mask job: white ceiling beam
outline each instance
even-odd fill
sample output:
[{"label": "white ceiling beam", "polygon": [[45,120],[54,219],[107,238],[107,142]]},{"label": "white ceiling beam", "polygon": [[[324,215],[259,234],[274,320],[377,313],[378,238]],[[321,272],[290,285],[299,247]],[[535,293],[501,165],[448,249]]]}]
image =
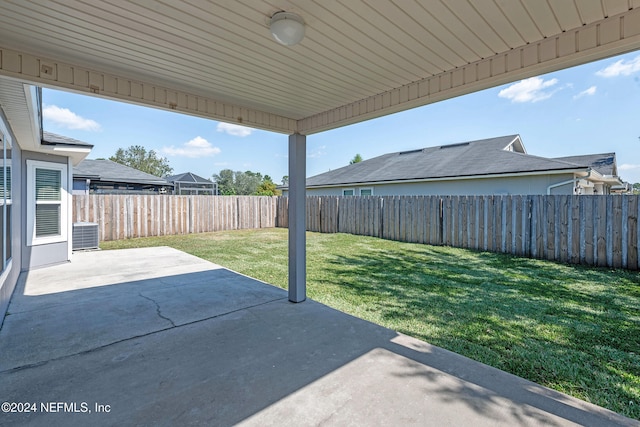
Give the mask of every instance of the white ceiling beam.
[{"label": "white ceiling beam", "polygon": [[640,49],[640,9],[633,9],[618,15],[533,43],[436,75],[303,119],[298,122],[298,132],[307,135],[351,124],[466,94],[522,79],[612,56]]},{"label": "white ceiling beam", "polygon": [[145,106],[149,106],[215,120],[288,134],[296,133],[297,120],[270,113],[222,102],[206,97],[146,82],[134,80],[121,76],[87,69],[80,66],[4,48],[0,46],[0,75],[16,79],[26,83],[59,89],[66,89],[77,92]]}]

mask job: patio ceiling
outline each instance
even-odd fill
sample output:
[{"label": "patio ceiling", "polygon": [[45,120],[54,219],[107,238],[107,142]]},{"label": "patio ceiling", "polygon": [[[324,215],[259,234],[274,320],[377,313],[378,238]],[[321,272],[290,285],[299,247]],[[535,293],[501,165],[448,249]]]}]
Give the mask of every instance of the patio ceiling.
[{"label": "patio ceiling", "polygon": [[[138,0],[26,0],[17,2],[0,1],[0,74],[43,86],[58,87],[284,133],[310,134],[457,96],[504,83],[633,50],[640,49],[640,0],[458,0],[454,1],[378,0],[285,1],[223,0],[150,1]],[[271,15],[282,10],[299,14],[306,23],[306,37],[294,47],[282,46],[272,39],[268,26]]]}]

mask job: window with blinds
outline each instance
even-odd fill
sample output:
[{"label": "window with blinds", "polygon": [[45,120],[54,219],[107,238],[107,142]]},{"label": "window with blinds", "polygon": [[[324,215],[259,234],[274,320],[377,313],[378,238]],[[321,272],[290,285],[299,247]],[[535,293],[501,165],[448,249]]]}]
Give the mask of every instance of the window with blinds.
[{"label": "window with blinds", "polygon": [[36,237],[55,236],[61,234],[61,195],[62,173],[60,170],[36,168],[35,173],[35,196],[36,204],[35,233]]},{"label": "window with blinds", "polygon": [[[0,169],[0,199],[7,200],[11,200],[11,166],[7,165]],[[6,181],[4,180],[6,175]]]},{"label": "window with blinds", "polygon": [[28,211],[28,225],[31,245],[51,243],[66,241],[66,220],[67,210],[66,206],[67,194],[66,186],[68,179],[66,165],[32,160],[27,160],[28,170],[28,188],[30,192],[28,196],[29,200]]},{"label": "window with blinds", "polygon": [[0,159],[1,163],[0,168],[0,228],[1,232],[0,241],[0,270],[4,271],[8,263],[12,256],[11,222],[12,216],[11,183],[11,145],[0,132]]}]

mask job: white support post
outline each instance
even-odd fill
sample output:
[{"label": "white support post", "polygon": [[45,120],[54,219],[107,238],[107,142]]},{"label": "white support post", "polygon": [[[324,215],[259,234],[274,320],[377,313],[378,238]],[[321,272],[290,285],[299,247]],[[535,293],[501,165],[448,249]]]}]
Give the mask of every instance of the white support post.
[{"label": "white support post", "polygon": [[289,192],[288,215],[288,250],[289,282],[288,286],[289,300],[297,303],[306,300],[306,181],[306,135],[292,134],[289,138]]}]

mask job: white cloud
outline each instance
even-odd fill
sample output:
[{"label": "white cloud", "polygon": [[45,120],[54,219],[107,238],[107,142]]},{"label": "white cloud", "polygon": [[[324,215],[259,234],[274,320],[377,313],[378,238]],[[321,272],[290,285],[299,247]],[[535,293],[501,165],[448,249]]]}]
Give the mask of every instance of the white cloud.
[{"label": "white cloud", "polygon": [[624,171],[631,170],[639,169],[640,171],[640,165],[628,164],[623,164],[618,166],[618,170]]},{"label": "white cloud", "polygon": [[597,89],[597,87],[596,86],[592,86],[587,89],[574,96],[573,99],[578,99],[584,96],[591,96],[595,94]]},{"label": "white cloud", "polygon": [[560,89],[548,90],[553,86],[557,84],[558,80],[554,78],[546,81],[539,77],[532,77],[513,84],[499,92],[498,96],[504,98],[509,99],[513,102],[536,102],[550,98],[552,95]]},{"label": "white cloud", "polygon": [[100,124],[93,120],[84,118],[74,113],[68,109],[59,107],[55,105],[50,105],[43,107],[43,118],[51,121],[60,126],[70,129],[78,130],[95,131],[101,130]]},{"label": "white cloud", "polygon": [[317,148],[317,149],[307,153],[307,157],[310,158],[317,158],[322,156],[326,154],[326,145],[324,145]]},{"label": "white cloud", "polygon": [[224,132],[230,135],[236,136],[243,137],[249,136],[253,131],[253,129],[244,126],[221,122],[217,126],[217,132]]},{"label": "white cloud", "polygon": [[185,143],[179,147],[171,146],[162,148],[162,152],[168,155],[188,157],[190,158],[207,157],[213,156],[221,152],[220,148],[214,146],[205,139],[199,136]]},{"label": "white cloud", "polygon": [[607,78],[621,76],[619,75],[627,76],[640,71],[640,56],[635,58],[627,61],[623,60],[619,60],[605,68],[596,72],[596,75]]}]

